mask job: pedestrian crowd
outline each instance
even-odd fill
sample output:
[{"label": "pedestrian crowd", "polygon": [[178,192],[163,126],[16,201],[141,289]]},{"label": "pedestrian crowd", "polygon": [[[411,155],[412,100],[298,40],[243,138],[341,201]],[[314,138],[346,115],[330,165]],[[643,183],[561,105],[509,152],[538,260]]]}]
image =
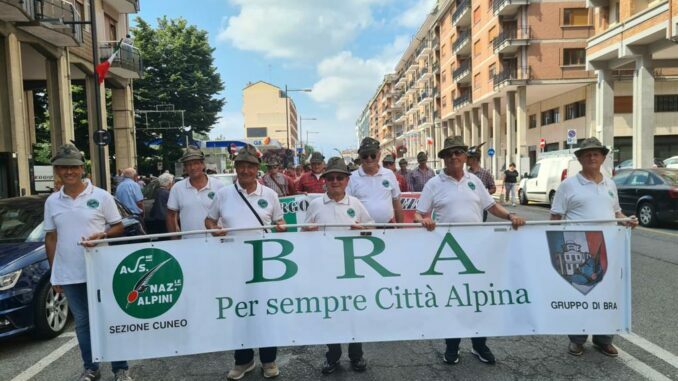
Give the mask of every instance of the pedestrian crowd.
[{"label": "pedestrian crowd", "polygon": [[[234,161],[236,180],[228,186],[206,174],[205,155],[197,148],[188,147],[181,159],[186,176],[176,183],[168,172],[157,179],[158,186],[154,191],[156,202],[149,216],[151,232],[189,232],[171,239],[190,239],[206,229],[215,230],[214,236],[245,234],[241,231],[228,231],[222,229],[274,226],[275,232],[287,231],[279,197],[302,193],[323,193],[309,203],[305,222],[311,224],[346,224],[332,229],[368,229],[367,225],[403,222],[403,213],[399,198],[403,191],[421,192],[413,220],[432,232],[438,223],[482,223],[487,213],[509,221],[515,230],[527,223],[524,218],[508,210],[490,195],[496,191],[494,179],[480,164],[480,147],[468,147],[460,136],[445,139],[443,148],[436,154],[444,163],[444,169],[437,174],[427,166],[428,156],[423,151],[417,155],[418,167],[408,171],[406,159],[399,160],[399,171],[392,155],[381,156],[380,142],[370,137],[362,140],[358,152],[360,165],[352,171],[341,157],[332,157],[327,161],[318,151],[312,154],[307,172],[303,167],[282,169],[279,160],[269,159],[267,172],[260,180],[257,175],[262,161],[253,146],[246,146],[239,151]],[[45,209],[46,250],[52,270],[51,281],[56,291],[66,293],[74,319],[84,369],[79,381],[91,381],[100,377],[99,364],[92,361],[84,256],[84,249],[78,243],[118,236],[123,234],[122,220],[111,194],[95,186],[84,176],[84,157],[73,144],[61,146],[51,162],[63,186],[46,200]],[[594,137],[585,140],[575,154],[582,166],[581,172],[565,180],[557,191],[551,210],[551,219],[625,219],[619,205],[615,184],[599,171],[609,150]],[[143,196],[133,168],[120,171],[115,195],[133,213],[143,214]],[[227,379],[238,380],[256,368],[254,348],[234,350],[234,365],[227,374]],[[273,378],[281,373],[276,363],[277,347],[258,348],[264,378]],[[331,374],[337,369],[342,353],[341,343],[328,344],[321,374]],[[348,356],[351,368],[357,372],[365,371],[368,365],[360,342],[348,344]],[[496,360],[484,337],[473,337],[472,352],[483,364],[494,364]],[[460,338],[447,338],[445,342],[444,362],[451,365],[459,363]],[[592,340],[594,346],[607,356],[617,356],[617,350],[612,344],[612,336],[596,335]],[[503,175],[507,198],[515,205],[514,188],[518,175],[512,163]],[[583,354],[587,335],[571,335],[568,352],[577,357]],[[127,361],[111,363],[116,381],[131,381]],[[637,223],[633,218],[623,223],[634,228]],[[311,231],[319,229],[312,226],[302,230]]]}]

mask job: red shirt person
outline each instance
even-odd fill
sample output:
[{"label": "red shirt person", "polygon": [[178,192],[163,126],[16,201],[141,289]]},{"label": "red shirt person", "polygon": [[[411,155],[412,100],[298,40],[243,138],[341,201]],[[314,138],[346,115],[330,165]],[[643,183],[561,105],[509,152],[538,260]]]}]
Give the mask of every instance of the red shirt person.
[{"label": "red shirt person", "polygon": [[321,177],[325,167],[324,156],[319,152],[313,152],[310,159],[311,171],[303,174],[296,182],[296,189],[297,193],[325,193],[325,179]]}]

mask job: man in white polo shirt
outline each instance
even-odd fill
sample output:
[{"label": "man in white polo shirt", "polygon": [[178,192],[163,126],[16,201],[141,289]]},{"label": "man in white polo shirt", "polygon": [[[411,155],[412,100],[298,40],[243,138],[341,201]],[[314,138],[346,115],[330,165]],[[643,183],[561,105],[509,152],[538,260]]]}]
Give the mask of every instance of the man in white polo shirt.
[{"label": "man in white polo shirt", "polygon": [[[562,182],[556,192],[551,209],[551,220],[581,220],[627,218],[620,209],[615,182],[601,174],[601,167],[609,150],[595,136],[584,140],[575,154],[582,167],[580,172]],[[594,346],[607,356],[614,357],[618,356],[618,350],[612,345],[613,335],[593,335],[592,340]],[[574,356],[581,356],[584,351],[584,345],[588,339],[588,335],[569,335],[570,342],[567,351]],[[633,219],[624,224],[634,229],[637,225],[638,221]]]},{"label": "man in white polo shirt", "polygon": [[[445,167],[441,173],[428,181],[425,185],[420,196],[415,214],[414,221],[419,222],[429,230],[434,230],[436,222],[430,217],[435,212],[437,222],[444,223],[469,222],[483,223],[483,210],[485,210],[500,218],[510,220],[515,229],[525,224],[524,219],[509,212],[494,201],[480,179],[465,169],[468,147],[464,144],[462,136],[446,138],[443,149],[438,153],[438,157],[443,159]],[[495,363],[495,358],[487,345],[485,337],[473,337],[472,342],[472,353],[482,362],[490,365]],[[459,346],[461,339],[457,338],[446,339],[446,349],[443,359],[445,363],[453,365],[459,362]]]},{"label": "man in white polo shirt", "polygon": [[[65,144],[59,148],[52,162],[56,174],[62,181],[63,185],[60,191],[52,193],[45,202],[44,212],[45,248],[52,272],[50,280],[56,292],[64,292],[69,302],[69,308],[75,320],[75,329],[85,369],[78,380],[82,381],[92,381],[100,377],[99,364],[92,361],[86,279],[86,271],[83,247],[77,244],[83,240],[94,240],[121,235],[124,230],[121,217],[113,197],[103,189],[93,186],[89,180],[83,180],[84,168],[84,157],[73,144]],[[112,367],[116,381],[131,381],[128,371],[127,361],[112,362]],[[105,232],[106,224],[110,225],[110,229]]]},{"label": "man in white polo shirt", "polygon": [[[256,154],[256,149],[249,145],[240,150],[235,159],[236,182],[219,190],[204,220],[204,227],[208,229],[233,228],[247,228],[275,224],[277,231],[285,231],[282,209],[276,192],[258,182],[257,177],[260,161]],[[227,378],[233,380],[239,380],[255,368],[253,349],[239,349],[234,352],[235,366],[227,373]],[[277,347],[259,348],[259,356],[262,364],[263,374],[265,378],[277,377],[280,373],[275,361],[277,354]],[[213,236],[224,236],[226,232],[215,232]],[[247,233],[247,231],[228,233],[234,235]]]},{"label": "man in white polo shirt", "polygon": [[[188,146],[181,160],[188,177],[176,183],[171,189],[167,205],[166,225],[168,233],[183,231],[204,230],[204,220],[218,190],[224,187],[223,183],[205,174],[204,153],[197,148]],[[182,236],[187,239],[199,235]]]},{"label": "man in white polo shirt", "polygon": [[351,174],[346,193],[359,199],[363,204],[374,221],[378,223],[403,222],[402,208],[400,202],[400,191],[398,182],[393,171],[380,167],[380,150],[378,141],[367,136],[362,141],[358,151],[361,161],[361,166]]},{"label": "man in white polo shirt", "polygon": [[[360,201],[356,198],[345,193],[350,173],[343,159],[339,157],[333,157],[328,162],[327,167],[322,176],[326,185],[327,191],[324,195],[311,201],[306,212],[306,223],[327,224],[350,224],[352,227],[328,227],[327,230],[362,229],[360,225],[374,222]],[[350,363],[353,370],[359,372],[365,371],[367,366],[366,360],[363,358],[362,343],[352,342],[348,347]],[[342,353],[341,344],[329,344],[325,362],[322,369],[322,374],[330,374],[335,371]],[[320,228],[316,226],[305,228],[306,231],[314,231]]]}]

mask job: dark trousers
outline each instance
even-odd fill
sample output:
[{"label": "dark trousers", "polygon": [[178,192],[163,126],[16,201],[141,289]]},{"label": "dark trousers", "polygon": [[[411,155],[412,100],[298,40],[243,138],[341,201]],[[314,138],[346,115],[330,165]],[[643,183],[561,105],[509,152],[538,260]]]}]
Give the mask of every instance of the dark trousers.
[{"label": "dark trousers", "polygon": [[[254,349],[242,349],[234,351],[235,365],[242,365],[250,363],[254,358]],[[268,347],[264,348],[259,348],[259,355],[261,363],[268,363],[275,362],[277,354],[277,347]]]},{"label": "dark trousers", "polygon": [[[593,335],[592,338],[593,342],[600,344],[606,345],[608,344],[612,344],[613,339],[613,335]],[[585,344],[588,338],[588,335],[569,335],[570,341],[576,344]]]},{"label": "dark trousers", "polygon": [[[341,344],[328,344],[328,351],[326,352],[326,356],[327,362],[331,364],[338,362],[342,354]],[[357,361],[361,359],[363,355],[362,347],[362,343],[349,343],[348,346],[348,356],[351,361]]]},{"label": "dark trousers", "polygon": [[[458,354],[459,347],[461,340],[460,338],[452,338],[450,339],[445,339],[446,345],[446,352],[452,354]],[[475,337],[471,339],[473,348],[483,348],[486,344],[487,337]]]}]

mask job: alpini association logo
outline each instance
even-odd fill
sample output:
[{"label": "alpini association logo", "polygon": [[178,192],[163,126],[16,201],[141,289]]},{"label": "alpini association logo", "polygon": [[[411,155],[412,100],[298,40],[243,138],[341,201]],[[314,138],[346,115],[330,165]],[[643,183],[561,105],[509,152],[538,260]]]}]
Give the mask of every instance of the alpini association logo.
[{"label": "alpini association logo", "polygon": [[145,248],[137,251],[127,256],[118,266],[115,272],[112,283],[114,296],[121,309],[130,316],[143,319],[155,318],[167,312],[179,299],[183,286],[183,273],[177,260],[166,251],[155,248]]}]

